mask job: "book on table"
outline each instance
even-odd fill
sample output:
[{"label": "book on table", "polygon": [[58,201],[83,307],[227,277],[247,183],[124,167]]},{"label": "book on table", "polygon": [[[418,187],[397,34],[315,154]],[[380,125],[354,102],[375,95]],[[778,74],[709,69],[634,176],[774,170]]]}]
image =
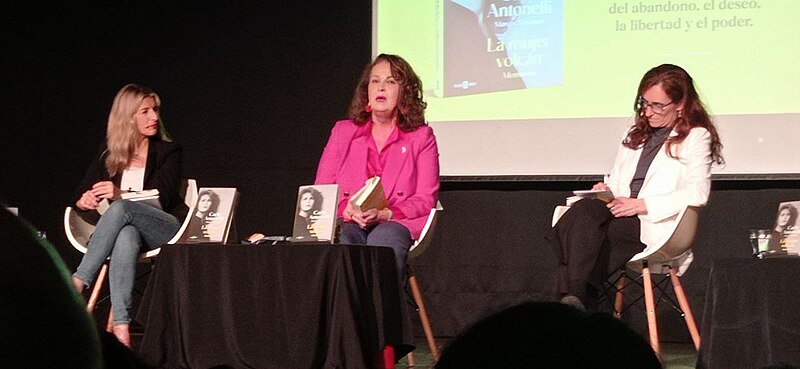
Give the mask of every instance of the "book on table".
[{"label": "book on table", "polygon": [[372,209],[376,209],[380,210],[386,208],[387,204],[387,199],[385,195],[380,176],[373,176],[366,181],[364,186],[355,193],[352,196],[349,201],[353,208],[362,212]]},{"label": "book on table", "polygon": [[179,241],[185,243],[227,243],[231,229],[235,212],[238,202],[239,195],[237,188],[229,187],[202,187],[198,189],[197,204],[195,207],[194,214],[189,215],[191,218],[186,230]]},{"label": "book on table", "polygon": [[800,255],[800,217],[797,216],[800,209],[800,201],[790,201],[786,202],[781,202],[778,206],[778,210],[774,225],[771,232],[768,246],[767,255],[771,254]]},{"label": "book on table", "polygon": [[325,185],[308,185],[300,186],[298,190],[297,201],[293,230],[291,242],[323,242],[330,243],[334,241],[336,237],[337,225],[337,214],[339,186],[335,184],[329,184]]}]

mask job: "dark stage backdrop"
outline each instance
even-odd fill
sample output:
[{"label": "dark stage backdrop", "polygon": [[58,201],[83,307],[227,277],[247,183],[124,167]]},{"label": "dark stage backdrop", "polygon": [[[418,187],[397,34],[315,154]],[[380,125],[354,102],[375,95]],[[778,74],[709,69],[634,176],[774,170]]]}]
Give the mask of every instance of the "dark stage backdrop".
[{"label": "dark stage backdrop", "polygon": [[21,209],[21,214],[46,232],[71,267],[77,264],[81,255],[69,247],[60,225],[63,210],[104,138],[107,116],[115,93],[126,83],[134,82],[153,87],[162,98],[162,117],[172,137],[184,147],[184,177],[196,178],[200,187],[238,187],[241,194],[236,225],[240,237],[255,231],[279,235],[290,235],[298,185],[313,183],[316,166],[334,121],[344,118],[360,72],[370,60],[371,9],[368,2],[215,2],[200,6],[190,2],[113,2],[85,2],[51,3],[20,1],[1,1],[0,20],[3,53],[1,81],[3,117],[2,169],[0,173],[0,198]]},{"label": "dark stage backdrop", "polygon": [[[420,282],[435,334],[445,336],[457,335],[464,327],[486,315],[522,301],[553,299],[556,264],[555,256],[544,236],[550,228],[553,208],[563,203],[569,192],[555,188],[579,189],[591,187],[590,182],[541,183],[501,183],[485,184],[446,183],[440,197],[444,208],[430,248],[411,263]],[[709,202],[701,214],[698,234],[694,244],[695,260],[681,279],[699,328],[704,307],[708,274],[713,258],[750,257],[751,251],[748,240],[748,229],[773,227],[779,202],[800,198],[800,183],[795,181],[747,182],[715,181]],[[663,341],[691,342],[682,317],[666,305],[659,307],[659,332]],[[641,303],[630,309],[624,318],[637,330],[646,335],[646,320]]]},{"label": "dark stage backdrop", "polygon": [[[45,232],[71,269],[78,265],[81,254],[70,247],[62,230],[63,209],[103,139],[108,111],[115,92],[126,83],[135,82],[153,87],[163,99],[162,116],[171,134],[185,149],[184,176],[197,179],[201,187],[233,186],[242,192],[236,223],[239,239],[254,231],[275,235],[290,235],[297,187],[313,181],[316,165],[334,120],[343,119],[361,69],[370,59],[371,10],[368,2],[334,2],[330,1],[219,3],[204,6],[133,2],[106,3],[2,1],[0,5],[0,32],[3,54],[0,71],[3,131],[0,160],[0,198],[20,208],[21,215]],[[542,237],[548,227],[553,206],[562,202],[568,190],[588,187],[588,183],[478,183],[456,182],[444,184],[441,196],[445,209],[431,249],[413,262],[424,290],[437,336],[452,336],[481,316],[515,302],[550,299],[555,259]],[[797,181],[714,183],[717,189],[702,220],[695,265],[686,274],[686,289],[700,310],[710,259],[716,256],[747,255],[746,229],[771,225],[779,201],[800,199]]]}]

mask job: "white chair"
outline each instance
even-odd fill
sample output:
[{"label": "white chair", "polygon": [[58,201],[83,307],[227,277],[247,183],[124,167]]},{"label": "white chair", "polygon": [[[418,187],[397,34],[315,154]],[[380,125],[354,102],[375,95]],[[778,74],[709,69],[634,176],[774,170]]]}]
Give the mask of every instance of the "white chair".
[{"label": "white chair", "polygon": [[[66,207],[64,215],[64,227],[66,235],[73,247],[82,253],[86,253],[89,239],[95,229],[95,225],[99,219],[100,215],[94,211],[82,212],[84,211],[77,211],[71,207]],[[195,179],[187,179],[182,187],[181,191],[184,197],[184,201],[189,209],[187,215],[177,233],[166,244],[173,244],[178,241],[186,229],[191,218],[195,210],[197,201],[197,185]],[[108,271],[108,264],[104,263],[99,272],[87,304],[87,311],[92,312],[94,309]],[[148,251],[140,255],[139,261],[143,261],[156,256],[160,252],[160,248],[156,248]],[[110,311],[107,328],[110,332],[112,317]]]},{"label": "white chair", "polygon": [[[431,351],[434,362],[438,360],[439,354],[433,334],[428,315],[420,288],[417,280],[409,263],[407,269],[409,285],[419,314],[421,324]],[[412,245],[409,250],[408,255],[409,260],[417,257],[423,253],[430,245],[435,227],[438,219],[438,215],[443,209],[441,202],[437,201],[436,206],[430,212],[426,223],[418,239]],[[411,367],[415,365],[413,353],[407,354],[408,366]]]},{"label": "white chair", "polygon": [[[691,248],[698,226],[699,214],[701,207],[688,206],[679,213],[673,230],[668,240],[658,248],[653,248],[649,251],[646,250],[632,257],[626,265],[628,269],[641,273],[643,281],[645,308],[648,324],[649,339],[651,346],[658,356],[661,357],[656,316],[656,305],[651,274],[668,274],[689,332],[696,349],[700,347],[700,335],[684,291],[679,279],[693,259]],[[619,317],[623,309],[624,301],[624,291],[626,279],[636,280],[627,275],[623,269],[615,288],[616,292],[614,307],[615,316]],[[569,208],[564,206],[558,206],[554,212],[552,224],[555,225],[558,220]],[[664,289],[658,286],[662,293],[658,298],[665,298]]]}]

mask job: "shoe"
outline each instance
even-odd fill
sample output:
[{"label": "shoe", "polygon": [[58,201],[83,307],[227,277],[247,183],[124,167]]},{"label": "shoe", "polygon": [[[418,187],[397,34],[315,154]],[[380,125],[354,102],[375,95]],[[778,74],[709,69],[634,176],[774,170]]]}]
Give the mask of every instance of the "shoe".
[{"label": "shoe", "polygon": [[586,310],[584,305],[579,298],[573,295],[565,295],[560,301],[560,303],[571,306],[579,310],[584,311]]},{"label": "shoe", "polygon": [[81,294],[85,288],[85,283],[80,279],[74,276],[72,276],[72,282],[75,288],[79,294]]},{"label": "shoe", "polygon": [[129,328],[129,324],[121,324],[112,326],[112,332],[119,342],[125,346],[131,349],[131,341]]}]

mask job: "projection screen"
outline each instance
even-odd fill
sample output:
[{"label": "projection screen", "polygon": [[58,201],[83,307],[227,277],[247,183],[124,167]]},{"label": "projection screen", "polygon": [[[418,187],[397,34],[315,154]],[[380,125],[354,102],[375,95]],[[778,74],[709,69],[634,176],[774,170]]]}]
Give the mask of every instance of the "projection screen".
[{"label": "projection screen", "polygon": [[443,177],[568,176],[602,175],[610,169],[617,146],[632,121],[638,81],[647,70],[664,62],[682,66],[692,75],[702,98],[720,130],[726,166],[713,168],[716,177],[796,178],[800,172],[800,28],[795,23],[800,17],[800,1],[786,0],[725,1],[721,0],[642,0],[628,1],[582,0],[373,0],[373,54],[386,53],[399,54],[408,60],[422,79],[428,108],[425,116],[434,129],[439,144],[441,168]]}]

